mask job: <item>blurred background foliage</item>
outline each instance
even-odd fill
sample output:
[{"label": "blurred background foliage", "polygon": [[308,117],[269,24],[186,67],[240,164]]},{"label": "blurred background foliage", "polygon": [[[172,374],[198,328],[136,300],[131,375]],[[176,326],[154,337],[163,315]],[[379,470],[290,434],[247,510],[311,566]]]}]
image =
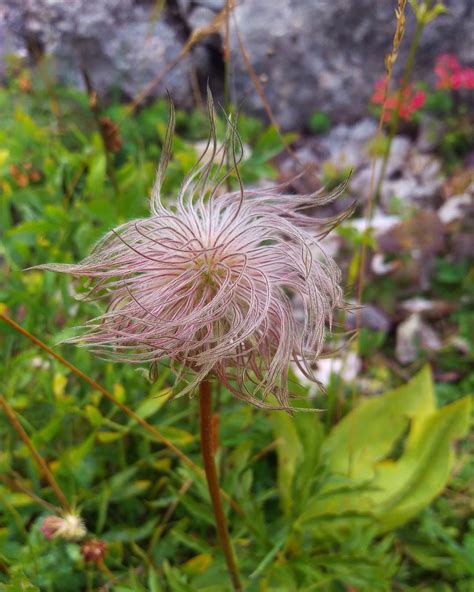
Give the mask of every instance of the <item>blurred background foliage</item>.
[{"label": "blurred background foliage", "polygon": [[[394,338],[363,328],[359,338],[363,380],[353,384],[333,373],[325,396],[317,392],[305,403],[323,413],[273,414],[244,405],[221,391],[217,413],[220,441],[218,460],[223,488],[244,512],[229,510],[230,527],[248,592],[420,590],[438,592],[471,592],[474,588],[474,524],[473,511],[474,441],[468,435],[470,412],[473,314],[464,298],[473,282],[466,260],[454,265],[440,255],[433,272],[432,295],[459,302],[448,322],[469,346],[466,354],[449,345],[431,356],[422,351],[407,373],[393,365]],[[44,539],[39,525],[58,500],[11,422],[0,413],[0,590],[70,592],[81,590],[219,592],[229,589],[224,561],[217,544],[206,483],[155,438],[99,393],[6,324],[1,322],[1,392],[70,501],[82,514],[90,535],[108,543],[105,562],[86,562],[78,543]],[[23,270],[39,263],[79,261],[105,231],[127,220],[147,215],[147,201],[167,125],[168,104],[158,100],[129,117],[125,106],[115,103],[95,112],[86,93],[49,84],[47,77],[14,68],[6,86],[0,89],[0,309],[53,348],[150,423],[194,461],[200,464],[196,400],[184,399],[166,403],[172,381],[166,368],[160,368],[155,384],[149,382],[145,370],[101,361],[82,350],[58,343],[84,320],[97,312],[96,305],[75,300],[78,284],[63,275]],[[246,152],[240,170],[244,183],[268,182],[278,176],[275,158],[283,149],[282,139],[275,129],[241,114],[238,127]],[[208,130],[206,116],[198,110],[178,113],[174,150],[164,190],[172,196],[201,151]],[[366,285],[364,301],[395,309],[400,287],[392,277],[384,276]],[[357,251],[362,234],[346,226],[338,231],[349,251]],[[426,360],[445,373],[462,368],[460,381],[437,380],[436,387]],[[315,113],[308,125],[317,135],[328,131],[332,122],[322,113]],[[310,388],[294,377],[293,392],[304,397]],[[325,182],[337,185],[342,177],[327,166]],[[283,140],[290,143],[296,136],[287,133]]]}]

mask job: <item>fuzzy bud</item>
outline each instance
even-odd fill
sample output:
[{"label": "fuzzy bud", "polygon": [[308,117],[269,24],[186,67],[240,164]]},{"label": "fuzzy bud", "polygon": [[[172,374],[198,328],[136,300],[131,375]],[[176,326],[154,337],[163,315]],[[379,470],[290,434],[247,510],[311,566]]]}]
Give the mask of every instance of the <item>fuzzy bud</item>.
[{"label": "fuzzy bud", "polygon": [[69,541],[80,540],[86,535],[87,531],[81,516],[74,514],[67,514],[63,517],[52,515],[46,516],[43,520],[40,529],[46,539],[50,540],[56,538],[62,538]]}]

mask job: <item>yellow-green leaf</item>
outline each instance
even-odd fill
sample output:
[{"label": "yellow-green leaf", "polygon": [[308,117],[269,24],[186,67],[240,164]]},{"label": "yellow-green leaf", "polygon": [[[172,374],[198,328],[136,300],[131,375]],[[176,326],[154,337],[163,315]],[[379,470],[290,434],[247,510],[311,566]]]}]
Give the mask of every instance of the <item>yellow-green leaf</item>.
[{"label": "yellow-green leaf", "polygon": [[[142,402],[136,410],[136,414],[143,419],[147,419],[156,413],[164,404],[168,399],[171,394],[170,389],[165,389],[156,395],[156,396],[149,398]],[[130,424],[135,423],[134,420],[130,420]]]},{"label": "yellow-green leaf", "polygon": [[291,511],[293,495],[292,490],[293,481],[296,473],[297,464],[303,453],[301,444],[293,418],[283,412],[275,412],[270,415],[274,435],[277,442],[278,474],[278,487],[283,509],[285,514],[289,515]]},{"label": "yellow-green leaf", "polygon": [[413,517],[439,494],[447,483],[453,460],[452,441],[467,433],[471,401],[470,397],[466,397],[440,409],[435,408],[433,383],[430,371],[427,366],[408,383],[379,397],[363,401],[336,426],[323,445],[326,465],[330,474],[324,486],[312,497],[298,521],[301,525],[312,526],[323,536],[326,529],[349,530],[353,521],[376,525],[380,532],[392,529]]},{"label": "yellow-green leaf", "polygon": [[429,368],[425,367],[408,383],[381,396],[364,400],[334,428],[324,444],[322,453],[326,456],[328,464],[334,473],[340,473],[357,480],[369,479],[375,477],[374,464],[388,455],[397,439],[401,437],[408,427],[411,418],[426,416],[435,410],[434,391]]},{"label": "yellow-green leaf", "polygon": [[[428,416],[414,419],[403,454],[398,461],[386,461],[378,465],[375,485],[378,490],[374,492],[372,498],[375,503],[375,512],[383,530],[391,529],[413,517],[419,510],[429,504],[435,496],[441,493],[447,483],[453,462],[452,441],[465,435],[468,429],[471,403],[471,397],[465,397]],[[392,493],[387,498],[386,493]]]}]

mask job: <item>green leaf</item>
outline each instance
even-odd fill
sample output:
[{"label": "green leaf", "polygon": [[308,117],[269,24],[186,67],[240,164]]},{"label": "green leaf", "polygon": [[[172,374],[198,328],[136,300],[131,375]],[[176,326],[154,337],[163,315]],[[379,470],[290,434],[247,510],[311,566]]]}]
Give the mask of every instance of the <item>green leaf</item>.
[{"label": "green leaf", "polygon": [[[453,462],[451,442],[467,432],[471,401],[469,396],[436,411],[434,404],[433,384],[429,367],[425,368],[408,383],[382,396],[363,401],[335,427],[323,445],[323,452],[329,476],[324,485],[310,501],[297,522],[309,526],[328,522],[329,527],[338,531],[350,529],[350,525],[363,519],[376,525],[380,533],[392,529],[413,517],[439,494],[446,485]],[[318,529],[322,535],[327,529]]]},{"label": "green leaf", "polygon": [[284,147],[283,140],[286,144],[290,144],[297,138],[297,134],[293,133],[287,133],[280,136],[274,126],[269,126],[260,136],[254,147],[251,159],[254,164],[260,164],[266,162],[281,152]]},{"label": "green leaf", "polygon": [[390,452],[396,440],[400,438],[409,426],[410,418],[430,415],[435,408],[434,390],[429,369],[427,366],[407,384],[386,393],[380,397],[364,400],[334,428],[324,444],[322,453],[325,457],[333,473],[339,473],[359,481],[373,478],[375,474],[375,463],[385,458]]},{"label": "green leaf", "polygon": [[[136,410],[136,414],[143,419],[147,419],[156,413],[166,402],[171,394],[171,389],[165,389],[159,393],[155,396],[147,399],[140,404]],[[133,419],[129,421],[129,425],[136,423]]]},{"label": "green leaf", "polygon": [[87,177],[87,190],[93,195],[100,195],[103,190],[106,177],[106,157],[104,152],[98,152],[93,156],[89,165],[89,169]]},{"label": "green leaf", "polygon": [[372,497],[376,505],[376,512],[382,530],[388,530],[402,524],[415,515],[443,490],[448,480],[453,463],[453,452],[451,448],[451,441],[464,435],[468,429],[471,404],[471,397],[466,397],[444,407],[427,417],[416,418],[413,422],[403,456],[397,461],[388,460],[378,466],[376,485],[381,490]]},{"label": "green leaf", "polygon": [[278,486],[283,510],[287,516],[291,513],[293,494],[292,488],[298,462],[303,455],[303,451],[294,420],[287,414],[283,412],[275,412],[270,415],[270,420],[273,428],[273,432],[277,442],[278,474]]}]

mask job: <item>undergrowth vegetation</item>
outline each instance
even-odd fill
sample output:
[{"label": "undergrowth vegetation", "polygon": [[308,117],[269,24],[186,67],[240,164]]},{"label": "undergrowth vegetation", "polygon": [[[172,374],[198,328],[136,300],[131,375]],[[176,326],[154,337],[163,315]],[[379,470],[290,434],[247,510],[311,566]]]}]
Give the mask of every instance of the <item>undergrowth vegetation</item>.
[{"label": "undergrowth vegetation", "polygon": [[[49,86],[26,71],[16,73],[0,91],[0,272],[0,310],[110,392],[122,408],[8,324],[1,321],[1,398],[4,412],[0,417],[0,590],[71,592],[81,590],[212,592],[230,591],[223,557],[217,543],[205,479],[191,464],[200,465],[197,401],[190,397],[168,402],[172,380],[167,368],[159,368],[157,381],[150,384],[146,370],[102,361],[83,350],[59,343],[85,320],[98,314],[98,306],[75,299],[79,284],[57,274],[24,269],[45,262],[78,262],[106,230],[147,213],[147,200],[166,131],[168,103],[156,101],[129,117],[124,105],[112,104],[104,112],[101,131],[85,94],[73,89]],[[363,379],[378,396],[365,397],[362,381],[347,384],[333,374],[326,395],[317,392],[306,404],[323,412],[288,414],[259,410],[239,402],[222,388],[215,417],[219,438],[217,457],[222,489],[234,502],[225,506],[247,592],[420,590],[468,592],[474,589],[474,522],[472,512],[474,441],[468,436],[470,409],[473,316],[466,297],[473,279],[466,259],[454,265],[441,254],[436,261],[430,295],[456,303],[447,323],[467,344],[467,352],[450,345],[430,357],[422,352],[408,372],[398,372],[393,360],[394,338],[363,329],[359,339]],[[244,184],[268,183],[278,175],[273,159],[284,149],[278,132],[242,114],[237,127],[245,148],[240,170]],[[177,132],[163,194],[172,196],[202,150],[208,124],[204,113],[177,113]],[[39,452],[71,508],[83,517],[88,533],[84,542],[44,537],[43,520],[64,506],[27,443]],[[364,302],[382,303],[386,310],[395,309],[399,287],[396,278],[382,277],[364,287]],[[126,407],[181,450],[193,463],[184,462],[149,429],[123,411]],[[346,226],[339,231],[350,251],[359,248],[361,235]],[[427,358],[439,375],[462,371],[454,385],[440,377],[435,387]],[[311,388],[292,376],[292,391],[303,396]],[[107,545],[95,556],[83,548],[98,540]],[[321,134],[331,124],[324,118],[314,118],[313,127]],[[223,117],[218,122],[218,135],[224,132]]]}]

